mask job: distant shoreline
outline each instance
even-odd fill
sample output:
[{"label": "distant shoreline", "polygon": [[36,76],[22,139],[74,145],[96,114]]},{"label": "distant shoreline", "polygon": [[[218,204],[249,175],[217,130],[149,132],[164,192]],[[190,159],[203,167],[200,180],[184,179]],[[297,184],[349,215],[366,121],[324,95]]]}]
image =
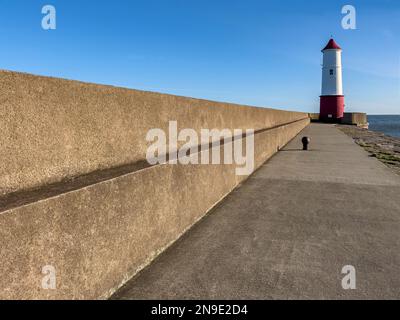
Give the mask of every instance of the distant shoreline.
[{"label": "distant shoreline", "polygon": [[396,173],[400,175],[400,138],[387,135],[383,133],[378,131],[374,131],[370,129],[365,129],[354,126],[346,125],[337,125],[338,128],[343,132],[354,139],[355,142],[369,152],[371,157],[375,157],[382,162]]}]

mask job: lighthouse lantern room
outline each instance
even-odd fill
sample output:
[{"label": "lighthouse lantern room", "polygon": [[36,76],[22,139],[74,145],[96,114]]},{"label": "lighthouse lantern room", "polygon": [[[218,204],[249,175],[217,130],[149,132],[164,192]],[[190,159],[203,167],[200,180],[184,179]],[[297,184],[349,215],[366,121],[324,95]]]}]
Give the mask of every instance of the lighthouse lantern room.
[{"label": "lighthouse lantern room", "polygon": [[341,56],[342,50],[338,44],[336,43],[334,39],[330,39],[326,47],[322,50],[323,54],[322,83],[322,90],[320,98],[320,121],[337,122],[343,118],[344,110],[344,100],[342,80],[342,65]]}]

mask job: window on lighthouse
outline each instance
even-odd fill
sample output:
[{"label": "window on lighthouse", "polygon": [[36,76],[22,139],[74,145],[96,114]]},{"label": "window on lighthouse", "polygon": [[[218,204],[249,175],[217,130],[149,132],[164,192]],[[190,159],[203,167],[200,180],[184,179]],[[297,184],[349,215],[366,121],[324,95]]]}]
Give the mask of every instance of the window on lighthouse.
[{"label": "window on lighthouse", "polygon": [[332,69],[330,69],[330,75],[334,75],[334,70]]}]

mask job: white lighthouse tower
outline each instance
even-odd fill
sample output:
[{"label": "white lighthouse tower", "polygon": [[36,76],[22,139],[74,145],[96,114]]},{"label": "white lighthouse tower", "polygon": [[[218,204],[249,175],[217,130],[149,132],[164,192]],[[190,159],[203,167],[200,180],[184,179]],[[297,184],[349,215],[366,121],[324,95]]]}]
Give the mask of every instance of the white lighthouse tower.
[{"label": "white lighthouse tower", "polygon": [[344,100],[342,78],[342,61],[341,56],[342,50],[338,44],[336,43],[334,39],[330,39],[326,47],[322,50],[323,54],[322,83],[322,90],[320,98],[320,119],[323,121],[335,122],[343,118],[344,110]]}]

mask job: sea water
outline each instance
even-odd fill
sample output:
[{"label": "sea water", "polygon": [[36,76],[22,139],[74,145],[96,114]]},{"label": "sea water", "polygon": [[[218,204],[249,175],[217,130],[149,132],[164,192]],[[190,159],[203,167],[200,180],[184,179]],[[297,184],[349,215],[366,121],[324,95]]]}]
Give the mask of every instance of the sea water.
[{"label": "sea water", "polygon": [[378,131],[390,136],[396,137],[400,137],[400,115],[368,115],[369,129],[373,131]]}]

